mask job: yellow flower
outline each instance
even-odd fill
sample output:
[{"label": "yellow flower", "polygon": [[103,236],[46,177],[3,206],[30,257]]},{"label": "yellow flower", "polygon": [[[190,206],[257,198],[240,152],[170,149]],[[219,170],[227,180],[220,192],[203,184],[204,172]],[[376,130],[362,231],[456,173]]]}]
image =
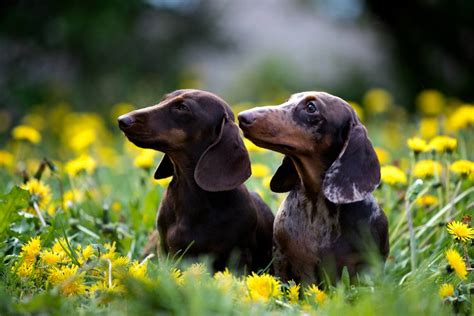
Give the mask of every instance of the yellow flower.
[{"label": "yellow flower", "polygon": [[97,166],[96,161],[91,157],[87,155],[82,155],[80,156],[67,162],[65,166],[65,172],[71,176],[72,177],[76,176],[77,174],[81,172],[85,172],[89,174],[92,174],[95,170]]},{"label": "yellow flower", "polygon": [[57,264],[59,262],[61,262],[61,256],[57,253],[54,252],[50,250],[44,250],[41,254],[41,261],[45,264],[49,266],[50,266]]},{"label": "yellow flower", "polygon": [[113,279],[111,284],[109,284],[108,280],[103,280],[99,281],[92,285],[89,289],[89,293],[93,295],[93,294],[100,293],[123,293],[125,292],[125,288],[117,279]]},{"label": "yellow flower", "polygon": [[420,121],[420,125],[419,132],[422,138],[426,139],[430,139],[434,137],[438,134],[438,119],[436,118],[424,118]]},{"label": "yellow flower", "polygon": [[374,148],[379,161],[381,165],[383,165],[389,163],[391,160],[390,153],[384,149],[380,147],[376,147]]},{"label": "yellow flower", "polygon": [[469,227],[467,224],[457,221],[451,221],[447,226],[447,230],[453,237],[455,239],[459,240],[463,242],[466,242],[474,238],[474,229]]},{"label": "yellow flower", "polygon": [[428,194],[424,194],[426,195],[421,196],[416,200],[416,204],[421,207],[426,207],[433,206],[438,204],[438,198],[435,196]]},{"label": "yellow flower", "polygon": [[9,152],[4,150],[0,150],[0,167],[4,167],[9,168],[13,166],[13,162],[14,158],[12,154]]},{"label": "yellow flower", "polygon": [[35,270],[34,269],[34,265],[30,263],[24,262],[16,269],[17,268],[15,267],[12,268],[17,270],[16,271],[16,273],[19,277],[24,278],[28,278],[32,276],[33,276]]},{"label": "yellow flower", "polygon": [[246,286],[247,284],[249,298],[254,301],[261,301],[266,302],[270,299],[275,298],[279,298],[282,294],[280,281],[274,277],[268,274],[258,275],[252,272],[252,275],[246,277]]},{"label": "yellow flower", "polygon": [[427,150],[433,150],[440,153],[445,152],[452,152],[457,146],[457,139],[446,136],[436,136],[429,142]]},{"label": "yellow flower", "polygon": [[81,257],[78,259],[79,263],[83,264],[83,263],[87,262],[90,258],[94,256],[94,250],[93,246],[89,244],[90,245],[86,246],[83,250],[79,245],[78,250],[81,254]]},{"label": "yellow flower", "polygon": [[127,266],[130,262],[130,259],[128,257],[124,256],[119,256],[113,260],[112,261],[112,266],[115,267]]},{"label": "yellow flower", "polygon": [[173,280],[174,280],[177,285],[183,285],[185,280],[184,279],[183,274],[181,270],[177,268],[173,268],[171,271],[171,276]]},{"label": "yellow flower", "polygon": [[76,133],[72,134],[72,137],[70,138],[68,143],[70,148],[76,152],[80,153],[84,151],[90,146],[97,140],[97,132],[92,128],[88,128],[77,131]]},{"label": "yellow flower", "polygon": [[327,298],[327,294],[323,291],[318,288],[319,287],[314,284],[310,285],[305,292],[306,296],[309,297],[313,297],[314,301],[314,302],[322,304]]},{"label": "yellow flower", "polygon": [[114,242],[110,243],[105,243],[104,246],[104,248],[108,251],[100,256],[101,259],[107,260],[105,259],[109,259],[112,261],[114,260],[117,254],[116,251],[116,243]]},{"label": "yellow flower", "polygon": [[290,285],[287,291],[287,295],[289,302],[293,304],[297,304],[299,301],[300,285],[298,284],[294,284]]},{"label": "yellow flower", "polygon": [[37,204],[39,208],[44,209],[50,202],[52,198],[51,188],[45,184],[41,181],[33,178],[23,185],[22,186],[23,189],[27,190],[30,194],[32,198]]},{"label": "yellow flower", "polygon": [[84,278],[85,272],[77,273],[78,267],[76,266],[63,266],[59,267],[52,267],[49,271],[48,281],[54,286],[59,286],[60,293],[65,296],[78,295],[84,294],[86,290],[86,287],[84,283]]},{"label": "yellow flower", "polygon": [[452,113],[448,120],[446,125],[448,131],[457,131],[461,129],[467,128],[469,126],[474,126],[474,105],[465,104]]},{"label": "yellow flower", "polygon": [[372,89],[367,91],[364,97],[363,102],[368,112],[376,114],[386,112],[392,104],[392,95],[385,90],[381,89]]},{"label": "yellow flower", "polygon": [[406,175],[402,170],[395,166],[390,165],[388,166],[382,166],[381,169],[381,181],[390,185],[394,186],[398,184],[402,184],[402,185],[407,183],[407,179]]},{"label": "yellow flower", "polygon": [[183,277],[186,278],[198,279],[202,277],[207,274],[207,270],[206,266],[202,263],[194,263],[186,269],[183,273]]},{"label": "yellow flower", "polygon": [[248,151],[252,153],[262,153],[266,151],[265,149],[257,146],[249,140],[245,138],[244,140],[244,144]]},{"label": "yellow flower", "polygon": [[439,296],[443,299],[447,297],[455,295],[454,294],[454,287],[453,285],[448,283],[445,283],[441,285],[439,289]]},{"label": "yellow flower", "polygon": [[166,177],[168,178],[160,179],[152,179],[153,184],[158,185],[164,188],[166,188],[168,186],[172,179],[172,177]]},{"label": "yellow flower", "polygon": [[142,263],[139,262],[135,260],[136,261],[133,261],[128,270],[129,274],[133,277],[141,280],[145,280],[146,278],[147,267],[148,265],[146,261]]},{"label": "yellow flower", "polygon": [[67,113],[62,121],[62,126],[60,126],[60,134],[62,143],[67,147],[71,149],[78,154],[83,153],[93,144],[107,143],[110,138],[110,135],[106,128],[102,117],[94,113]]},{"label": "yellow flower", "polygon": [[361,121],[365,120],[364,119],[364,112],[361,106],[357,103],[352,101],[347,101],[354,110]]},{"label": "yellow flower", "polygon": [[19,125],[12,130],[12,135],[13,139],[22,141],[26,141],[31,143],[34,144],[38,144],[41,140],[41,136],[39,132],[35,129],[32,127],[25,125]]},{"label": "yellow flower", "polygon": [[418,154],[427,150],[428,146],[426,141],[424,139],[417,137],[412,137],[414,138],[410,138],[407,140],[407,144],[410,149],[417,154]]},{"label": "yellow flower", "polygon": [[253,163],[251,167],[252,171],[252,175],[255,177],[259,177],[263,178],[269,175],[271,171],[269,167],[263,164],[259,163],[255,163],[254,165]]},{"label": "yellow flower", "polygon": [[78,203],[82,202],[84,198],[84,194],[83,192],[76,189],[73,189],[66,191],[63,196],[64,206],[68,209],[72,207]]},{"label": "yellow flower", "polygon": [[436,175],[438,176],[441,174],[442,170],[442,166],[439,162],[431,160],[419,160],[415,165],[413,170],[413,174],[417,177],[419,178],[423,178],[432,177]]},{"label": "yellow flower", "polygon": [[443,95],[439,91],[435,90],[424,90],[417,96],[416,100],[416,104],[418,108],[423,114],[428,115],[436,115],[440,113],[443,109],[445,104],[445,100]]},{"label": "yellow flower", "polygon": [[155,164],[154,160],[156,153],[155,151],[149,150],[144,150],[135,158],[133,163],[135,167],[140,168],[147,169],[151,168]]},{"label": "yellow flower", "polygon": [[214,278],[216,284],[219,289],[224,292],[229,292],[237,281],[235,281],[233,276],[227,267],[225,270],[221,272],[221,271],[215,273],[213,278]]},{"label": "yellow flower", "polygon": [[40,236],[36,236],[38,237],[32,237],[26,244],[22,246],[21,251],[21,255],[25,262],[32,264],[36,260],[36,256],[40,254],[41,248],[41,241]]},{"label": "yellow flower", "polygon": [[446,259],[451,267],[456,273],[460,279],[466,279],[467,271],[465,263],[462,258],[460,254],[454,249],[450,249],[445,252]]},{"label": "yellow flower", "polygon": [[460,175],[464,177],[468,177],[469,175],[474,174],[474,162],[467,160],[457,160],[450,165],[449,169],[454,173]]}]

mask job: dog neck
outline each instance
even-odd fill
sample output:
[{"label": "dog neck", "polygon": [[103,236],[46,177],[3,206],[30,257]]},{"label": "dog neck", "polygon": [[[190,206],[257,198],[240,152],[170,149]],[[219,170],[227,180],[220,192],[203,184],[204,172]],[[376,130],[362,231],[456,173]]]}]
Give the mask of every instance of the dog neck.
[{"label": "dog neck", "polygon": [[298,157],[292,158],[294,164],[301,182],[301,187],[297,190],[303,191],[307,198],[314,203],[316,203],[322,191],[322,185],[324,173],[324,167],[318,158],[319,157],[305,156]]}]

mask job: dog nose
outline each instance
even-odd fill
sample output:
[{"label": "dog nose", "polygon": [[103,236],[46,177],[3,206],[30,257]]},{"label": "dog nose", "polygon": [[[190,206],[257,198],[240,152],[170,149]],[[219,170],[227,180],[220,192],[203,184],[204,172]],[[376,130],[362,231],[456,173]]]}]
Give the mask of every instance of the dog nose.
[{"label": "dog nose", "polygon": [[249,112],[243,112],[238,115],[238,117],[239,125],[244,126],[248,126],[252,125],[255,121],[256,119],[253,113]]},{"label": "dog nose", "polygon": [[130,127],[134,124],[135,120],[131,115],[130,115],[124,114],[126,115],[121,115],[118,119],[118,123],[120,128],[122,129],[126,129]]}]

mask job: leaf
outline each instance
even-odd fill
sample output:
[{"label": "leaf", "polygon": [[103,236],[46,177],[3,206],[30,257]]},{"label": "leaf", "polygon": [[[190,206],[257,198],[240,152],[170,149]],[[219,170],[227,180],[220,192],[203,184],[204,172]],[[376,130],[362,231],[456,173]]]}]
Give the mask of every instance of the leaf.
[{"label": "leaf", "polygon": [[19,210],[28,206],[29,193],[15,185],[10,192],[4,195],[0,196],[0,233],[4,233],[9,225],[13,220],[15,214]]}]

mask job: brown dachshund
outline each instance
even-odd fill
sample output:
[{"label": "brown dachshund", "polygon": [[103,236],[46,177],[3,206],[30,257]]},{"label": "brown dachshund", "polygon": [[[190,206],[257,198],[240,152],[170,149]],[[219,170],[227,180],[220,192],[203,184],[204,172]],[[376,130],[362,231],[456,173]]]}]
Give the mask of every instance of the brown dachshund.
[{"label": "brown dachshund", "polygon": [[163,197],[158,214],[157,224],[162,246],[165,253],[175,254],[187,250],[185,256],[195,256],[208,255],[212,257],[214,270],[223,270],[235,253],[239,265],[254,271],[265,268],[271,261],[273,213],[257,194],[249,192],[243,183],[251,174],[249,157],[230,108],[222,99],[211,93],[197,90],[179,90],[165,96],[159,104],[122,115],[118,120],[120,128],[131,142],[140,147],[163,151],[165,155],[155,173],[155,178],[159,179],[174,176]]},{"label": "brown dachshund", "polygon": [[380,179],[380,166],[374,150],[367,136],[366,130],[351,107],[342,99],[323,92],[306,92],[295,94],[286,102],[281,105],[256,108],[240,113],[238,117],[240,126],[246,137],[259,146],[285,154],[283,161],[269,184],[274,192],[290,192],[277,213],[274,225],[274,270],[284,280],[311,282],[320,281],[323,272],[328,274],[332,279],[337,279],[341,274],[343,267],[347,267],[350,275],[355,276],[368,262],[370,249],[375,249],[384,260],[389,253],[388,232],[388,223],[385,215],[376,202],[371,193],[378,186]]}]

